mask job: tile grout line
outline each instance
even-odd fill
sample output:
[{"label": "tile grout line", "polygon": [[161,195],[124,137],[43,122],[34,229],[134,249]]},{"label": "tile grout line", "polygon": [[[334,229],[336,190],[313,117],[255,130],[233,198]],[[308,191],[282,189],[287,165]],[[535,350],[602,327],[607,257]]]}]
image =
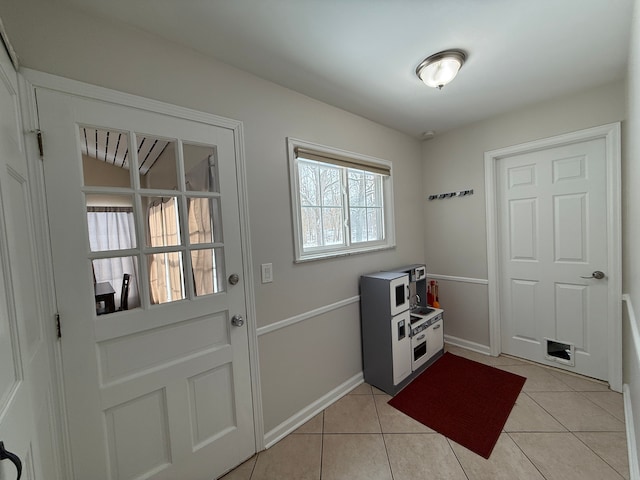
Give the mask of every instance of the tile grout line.
[{"label": "tile grout line", "polygon": [[[582,433],[573,430],[568,427],[538,402],[528,393],[565,393],[562,391],[550,391],[542,390],[538,392],[522,392],[528,397],[546,413],[563,427],[567,430],[564,432],[506,432],[519,449],[520,449],[528,460],[540,471],[534,463],[526,454],[513,438],[510,433],[526,433],[530,434],[541,433],[552,434],[565,433],[569,433],[574,437],[613,470],[617,474],[622,478],[625,478],[623,474],[618,471],[615,467],[608,462],[580,438],[576,433]],[[565,382],[560,378],[550,373],[554,378],[568,387],[570,393],[576,393],[589,402],[603,411],[610,416],[618,420],[618,418],[603,407],[597,404],[586,395],[583,393],[591,391],[584,391],[578,390]],[[596,431],[596,433],[618,433],[614,431]],[[599,390],[594,390],[594,392],[599,392]],[[545,476],[540,472],[543,477]]]},{"label": "tile grout line", "polygon": [[[531,393],[549,393],[553,394],[558,393],[574,393],[585,399],[590,403],[599,409],[612,418],[619,422],[621,421],[614,415],[602,407],[591,400],[585,395],[580,391],[573,389],[569,392],[561,391],[544,391],[530,392]],[[563,423],[550,412],[545,408],[530,395],[528,394],[529,392],[524,392],[537,405],[561,425],[570,432],[574,431]],[[611,430],[598,430],[605,432],[615,432],[617,431]],[[623,425],[624,427],[624,422],[621,422]]]},{"label": "tile grout line", "polygon": [[[572,431],[557,418],[541,405],[527,392],[522,392],[530,398],[533,403],[539,407],[548,415],[552,418],[565,429],[565,433]],[[530,392],[531,393],[556,393],[554,392],[540,391],[542,392]],[[529,432],[532,433],[536,433],[534,432]],[[552,432],[547,432],[550,433],[554,433]],[[515,432],[513,433],[517,433],[519,432]]]},{"label": "tile grout line", "polygon": [[256,455],[256,458],[254,463],[253,464],[250,475],[249,476],[249,480],[253,477],[257,463],[258,458],[257,457],[259,453],[259,451]]},{"label": "tile grout line", "polygon": [[374,408],[376,412],[376,416],[380,430],[383,443],[384,447],[390,474],[391,476],[391,480],[394,480],[394,475],[392,466],[390,460],[388,449],[386,442],[385,433],[383,430],[380,419],[380,416],[377,404],[375,395],[373,393],[373,388],[371,391],[372,395],[372,399],[374,404]]},{"label": "tile grout line", "polygon": [[460,466],[463,473],[467,479],[468,480],[470,480],[468,475],[464,467],[455,450],[452,446],[451,444],[451,440],[447,437],[443,435],[449,446],[449,447],[457,461]]},{"label": "tile grout line", "polygon": [[[580,393],[582,397],[597,407],[601,409],[607,413],[609,415],[619,421],[624,425],[625,421],[624,419],[620,419],[604,407],[598,404],[587,396],[585,393],[601,393],[598,391],[577,391],[577,393]],[[603,393],[607,393],[609,392],[605,392]],[[618,392],[613,392],[616,393]]]},{"label": "tile grout line", "polygon": [[[524,451],[516,441],[511,435],[509,432],[505,432],[509,437],[511,440],[522,453],[524,456],[533,466],[540,474],[544,479],[548,479],[547,478],[543,473],[538,466]],[[555,432],[558,433],[565,433],[563,432]]]},{"label": "tile grout line", "polygon": [[[505,432],[523,454],[542,476],[546,479],[545,475],[540,470],[537,465],[533,462],[511,435],[511,433],[515,433],[534,434],[538,433],[553,434],[569,433],[588,448],[593,453],[612,469],[617,474],[624,478],[620,472],[607,462],[576,435],[574,431],[569,428],[538,402],[535,399],[530,393],[563,393],[563,391],[558,392],[542,390],[538,392],[523,391],[521,391],[546,413],[565,429],[565,432]],[[617,419],[617,418],[602,407],[596,404],[580,391],[568,384],[558,377],[549,372],[549,374],[568,388],[570,393],[576,393],[604,411],[604,412]]]},{"label": "tile grout line", "polygon": [[620,472],[604,458],[600,455],[577,435],[575,433],[623,433],[621,432],[609,432],[605,431],[605,432],[600,431],[590,432],[577,432],[571,431],[574,437],[586,447],[606,464],[623,479],[626,477]]},{"label": "tile grout line", "polygon": [[[586,433],[584,432],[576,432],[569,430],[565,432],[542,432],[538,431],[532,432],[505,432],[523,454],[540,473],[546,479],[544,475],[537,466],[516,441],[511,434],[536,435],[555,435],[570,434],[586,447],[597,457],[607,465],[617,474],[622,478],[626,478],[623,474],[596,452],[587,444],[578,437],[575,433]],[[621,432],[597,431],[587,432],[590,433],[623,433]]]}]

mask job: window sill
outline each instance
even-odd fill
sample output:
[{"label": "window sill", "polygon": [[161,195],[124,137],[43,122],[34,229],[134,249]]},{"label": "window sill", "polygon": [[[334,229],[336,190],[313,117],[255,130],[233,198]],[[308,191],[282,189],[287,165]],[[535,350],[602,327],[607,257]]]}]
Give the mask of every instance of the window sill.
[{"label": "window sill", "polygon": [[306,263],[315,261],[331,259],[339,257],[351,256],[369,253],[373,253],[388,250],[396,249],[395,243],[390,245],[379,245],[372,247],[359,248],[346,251],[324,252],[306,254],[294,260],[294,264]]}]

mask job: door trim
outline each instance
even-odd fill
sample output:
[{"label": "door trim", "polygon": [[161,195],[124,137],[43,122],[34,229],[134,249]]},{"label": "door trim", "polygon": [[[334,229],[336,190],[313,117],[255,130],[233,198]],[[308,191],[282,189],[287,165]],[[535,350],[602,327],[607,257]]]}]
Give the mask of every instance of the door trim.
[{"label": "door trim", "polygon": [[622,280],[621,239],[621,125],[617,122],[596,127],[485,152],[484,156],[486,204],[488,282],[489,310],[490,353],[494,356],[501,354],[501,330],[499,281],[500,271],[500,264],[498,252],[499,242],[499,224],[497,198],[497,162],[506,157],[569,144],[597,139],[605,139],[607,178],[607,230],[608,254],[607,263],[609,284],[608,333],[607,344],[608,370],[608,381],[612,390],[622,392],[622,325],[621,316]]},{"label": "door trim", "polygon": [[58,478],[73,478],[68,432],[66,420],[66,409],[62,379],[62,360],[59,341],[55,324],[55,315],[57,310],[53,278],[53,273],[49,237],[49,230],[44,192],[44,177],[35,132],[37,128],[37,108],[30,83],[25,77],[21,68],[18,75],[20,110],[22,120],[24,153],[27,161],[31,196],[34,234],[37,249],[36,260],[40,274],[38,280],[41,293],[39,308],[44,318],[44,341],[48,343],[52,386],[52,414],[54,421],[52,439],[57,455]]},{"label": "door trim", "polygon": [[[247,315],[248,345],[254,425],[255,448],[257,453],[265,448],[263,413],[260,381],[255,296],[249,215],[248,194],[243,122],[196,110],[109,89],[25,68],[21,72],[28,83],[29,95],[35,106],[35,88],[47,89],[67,94],[115,104],[195,121],[202,121],[223,128],[227,128],[233,132],[236,155],[236,171],[238,186],[238,196],[240,219],[240,231],[242,251],[242,270],[245,281],[245,295]],[[38,149],[30,149],[30,162],[34,164],[39,161]],[[41,201],[45,203],[43,182],[39,182]],[[55,292],[52,276],[48,280],[50,290]],[[47,259],[51,270],[52,260],[48,250]],[[58,375],[62,378],[61,365],[57,365]],[[46,132],[43,132],[44,146],[46,153]]]}]

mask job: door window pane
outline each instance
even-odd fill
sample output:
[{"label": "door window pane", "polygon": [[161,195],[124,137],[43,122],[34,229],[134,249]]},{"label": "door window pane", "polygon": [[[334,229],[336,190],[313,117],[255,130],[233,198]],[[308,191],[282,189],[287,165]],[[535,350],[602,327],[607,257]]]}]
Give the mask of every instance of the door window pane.
[{"label": "door window pane", "polygon": [[129,168],[130,153],[129,148],[129,134],[123,132],[79,126],[80,151],[82,156],[84,186],[118,187],[131,188],[131,178]]},{"label": "door window pane", "polygon": [[[97,314],[102,315],[147,305],[147,301],[141,302],[139,287],[149,294],[151,306],[183,300],[189,295],[199,296],[215,294],[225,290],[224,256],[219,172],[216,146],[181,142],[180,140],[142,133],[122,132],[113,129],[80,126],[79,133],[85,187],[101,187],[85,190],[90,252],[113,252],[114,257],[99,259],[91,258]],[[138,260],[146,254],[148,274],[138,275]],[[327,185],[326,202],[332,203],[340,191]],[[331,236],[331,220],[327,219],[328,230],[324,234]],[[130,167],[136,165],[135,177],[131,174]],[[137,220],[135,212],[140,213],[143,218]],[[145,233],[135,231],[141,225]],[[189,242],[185,242],[184,235],[188,235]]]},{"label": "door window pane", "polygon": [[141,196],[143,210],[146,212],[147,221],[146,244],[151,247],[176,246],[181,243],[178,207],[178,197],[151,197]]},{"label": "door window pane", "polygon": [[188,222],[190,244],[213,243],[222,242],[222,237],[220,203],[219,198],[194,198],[192,197],[187,199],[188,209]]},{"label": "door window pane", "polygon": [[183,300],[185,297],[183,260],[181,252],[165,252],[163,253],[152,254],[147,256],[149,272],[150,296],[150,300],[152,304],[159,304]]},{"label": "door window pane", "polygon": [[217,293],[224,291],[224,279],[225,277],[223,265],[223,248],[216,248],[214,249],[205,249],[193,250],[191,254],[194,283],[194,289],[196,296],[200,296]]},{"label": "door window pane", "polygon": [[183,154],[185,177],[185,183],[187,191],[212,192],[219,192],[219,182],[217,158],[215,148],[211,146],[203,146],[183,143]]},{"label": "door window pane", "polygon": [[92,266],[96,307],[96,314],[101,315],[138,308],[140,304],[138,281],[138,262],[136,257],[130,256],[126,257],[116,257],[91,260]]},{"label": "door window pane", "polygon": [[176,148],[176,142],[172,140],[157,138],[149,135],[136,134],[136,145],[138,156],[138,162],[141,188],[169,190],[175,190],[179,187],[178,182]]},{"label": "door window pane", "polygon": [[87,220],[90,248],[91,252],[132,249],[137,247],[133,209],[133,198],[129,195],[86,194]]}]

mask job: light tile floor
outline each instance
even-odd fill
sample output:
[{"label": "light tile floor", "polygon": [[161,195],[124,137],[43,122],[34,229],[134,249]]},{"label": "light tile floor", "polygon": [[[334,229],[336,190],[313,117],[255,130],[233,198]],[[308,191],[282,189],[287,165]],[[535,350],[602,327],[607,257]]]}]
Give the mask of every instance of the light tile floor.
[{"label": "light tile floor", "polygon": [[495,358],[448,346],[447,351],[524,376],[527,380],[490,458],[485,459],[408,417],[387,404],[390,397],[379,390],[366,384],[361,385],[266,451],[259,453],[222,478],[228,480],[415,480],[423,479],[498,480],[546,479],[551,480],[600,480],[629,478],[622,396],[598,382],[502,356]]}]

